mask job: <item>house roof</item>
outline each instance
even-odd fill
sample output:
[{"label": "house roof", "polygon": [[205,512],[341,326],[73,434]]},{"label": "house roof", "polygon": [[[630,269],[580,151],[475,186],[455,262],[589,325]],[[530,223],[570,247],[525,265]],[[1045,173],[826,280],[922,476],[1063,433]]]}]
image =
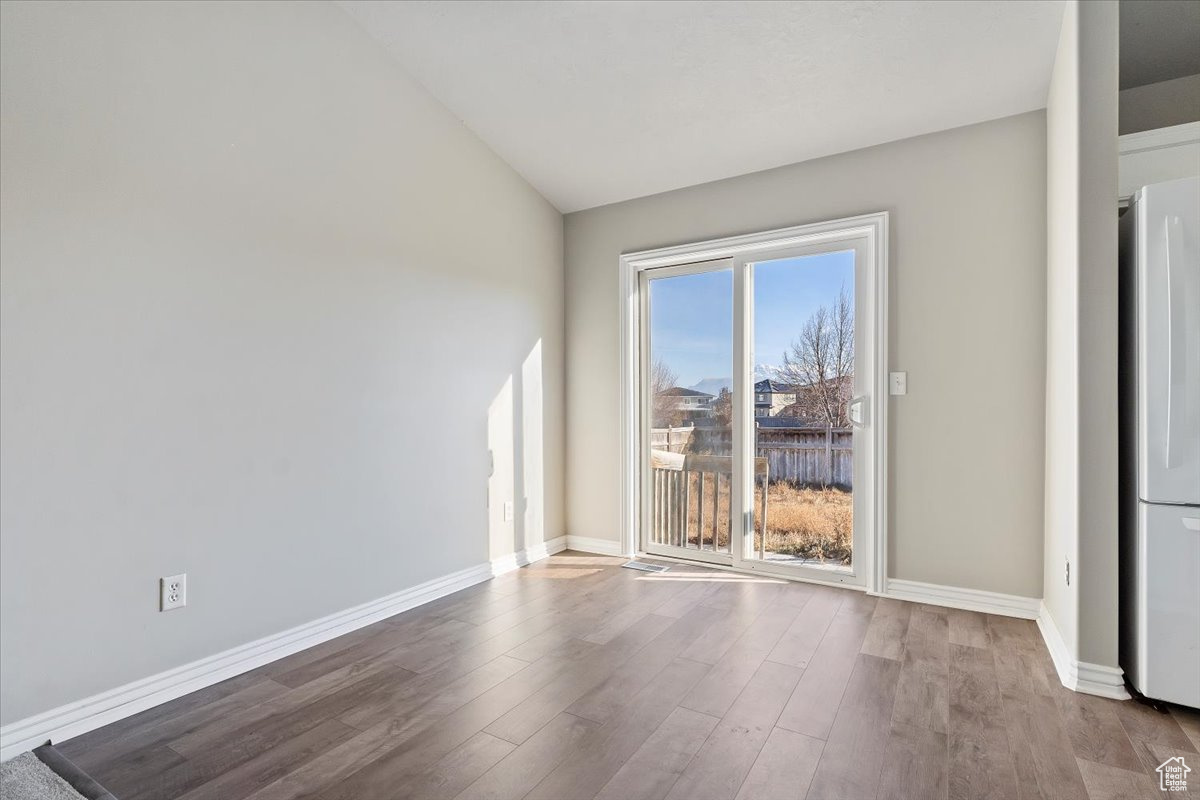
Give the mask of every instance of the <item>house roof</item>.
[{"label": "house roof", "polygon": [[757,426],[761,428],[809,429],[819,429],[824,430],[825,426],[823,422],[795,416],[773,416],[771,417],[757,417],[753,420]]},{"label": "house roof", "polygon": [[779,382],[769,379],[759,380],[754,385],[755,392],[792,393],[795,389]]},{"label": "house roof", "polygon": [[660,393],[664,396],[693,397],[705,397],[712,398],[714,395],[691,389],[680,387],[673,387]]}]

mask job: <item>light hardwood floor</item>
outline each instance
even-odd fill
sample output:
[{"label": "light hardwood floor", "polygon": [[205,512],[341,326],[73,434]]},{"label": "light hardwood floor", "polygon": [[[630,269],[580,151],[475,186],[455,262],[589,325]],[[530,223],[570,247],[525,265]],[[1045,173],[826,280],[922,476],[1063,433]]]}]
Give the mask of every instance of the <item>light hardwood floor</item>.
[{"label": "light hardwood floor", "polygon": [[1140,704],[1078,695],[1062,688],[1033,622],[865,596],[855,592],[676,565],[660,576],[619,569],[622,560],[567,552],[63,743],[61,749],[120,798],[387,800],[394,798],[589,800],[726,800],[1024,798],[1111,800],[1160,797],[1154,767],[1181,754],[1193,765],[1192,793],[1170,797],[1200,797],[1200,715],[1181,711],[1166,716]]}]

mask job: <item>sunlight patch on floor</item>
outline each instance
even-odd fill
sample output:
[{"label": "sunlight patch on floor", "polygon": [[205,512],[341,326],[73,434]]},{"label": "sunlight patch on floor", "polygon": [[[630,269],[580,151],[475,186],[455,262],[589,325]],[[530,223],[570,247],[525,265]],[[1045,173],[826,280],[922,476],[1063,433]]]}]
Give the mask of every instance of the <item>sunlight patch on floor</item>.
[{"label": "sunlight patch on floor", "polygon": [[602,571],[598,566],[594,568],[565,566],[549,566],[534,570],[522,570],[522,579],[528,580],[551,579],[573,579],[590,576]]},{"label": "sunlight patch on floor", "polygon": [[698,573],[668,572],[649,575],[639,576],[635,580],[646,581],[677,581],[731,583],[764,584],[787,584],[785,580],[772,578],[748,576],[729,573],[718,573],[702,572]]}]

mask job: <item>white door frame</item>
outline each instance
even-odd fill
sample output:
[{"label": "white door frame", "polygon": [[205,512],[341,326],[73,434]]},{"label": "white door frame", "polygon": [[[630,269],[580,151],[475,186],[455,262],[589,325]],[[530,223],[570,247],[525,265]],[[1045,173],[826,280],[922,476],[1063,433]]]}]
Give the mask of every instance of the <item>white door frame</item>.
[{"label": "white door frame", "polygon": [[[861,565],[867,591],[876,595],[885,593],[887,570],[887,482],[888,258],[888,213],[878,213],[740,236],[624,254],[620,255],[620,403],[622,448],[621,505],[621,551],[632,556],[639,552],[638,534],[642,515],[641,433],[644,413],[639,395],[642,332],[640,328],[643,300],[639,273],[644,270],[732,258],[736,264],[770,259],[773,253],[809,246],[856,240],[865,240],[867,284],[857,295],[856,324],[865,324],[870,330],[864,332],[873,345],[874,364],[868,381],[873,462],[868,463],[871,489],[865,501],[871,523],[864,542],[856,542],[855,573]],[[735,294],[735,330],[745,311],[747,298]],[[736,384],[740,382],[745,393],[746,376],[735,375],[735,403],[739,400]],[[767,572],[771,568],[764,564],[755,571]],[[783,570],[781,576],[798,577]]]}]

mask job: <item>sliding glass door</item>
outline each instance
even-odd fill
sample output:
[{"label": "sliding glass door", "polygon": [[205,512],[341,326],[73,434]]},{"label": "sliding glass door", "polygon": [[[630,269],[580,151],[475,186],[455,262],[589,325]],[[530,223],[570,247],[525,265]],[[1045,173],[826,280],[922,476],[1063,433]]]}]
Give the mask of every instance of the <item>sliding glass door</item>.
[{"label": "sliding glass door", "polygon": [[858,548],[872,524],[872,480],[875,440],[872,434],[871,389],[875,368],[871,315],[873,286],[866,239],[845,238],[702,262],[645,269],[640,272],[641,549],[646,552],[824,581],[863,583]]},{"label": "sliding glass door", "polygon": [[731,564],[734,521],[731,499],[735,476],[732,442],[732,379],[734,368],[733,303],[733,263],[727,260],[649,270],[642,273],[643,327],[643,512],[644,549],[651,553],[680,556]]},{"label": "sliding glass door", "polygon": [[866,518],[854,484],[863,452],[871,448],[867,428],[870,343],[860,335],[857,273],[866,260],[853,242],[780,251],[739,265],[745,290],[743,327],[747,393],[744,437],[754,463],[753,478],[746,469],[747,521],[741,558],[745,565],[778,570],[823,580],[857,582],[855,551],[859,521]]}]

